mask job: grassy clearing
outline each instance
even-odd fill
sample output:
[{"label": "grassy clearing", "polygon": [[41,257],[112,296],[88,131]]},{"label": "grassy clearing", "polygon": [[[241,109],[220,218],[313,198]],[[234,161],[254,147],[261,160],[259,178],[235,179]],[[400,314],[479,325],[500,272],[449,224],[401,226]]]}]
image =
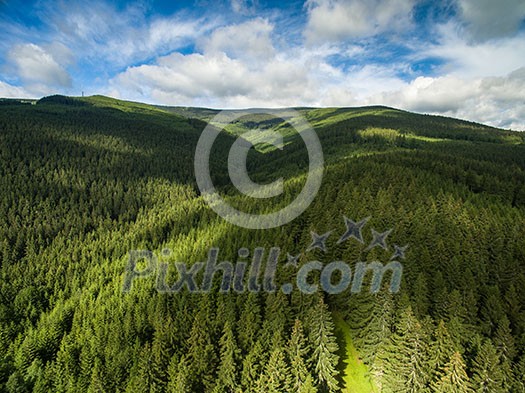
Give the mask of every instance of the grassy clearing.
[{"label": "grassy clearing", "polygon": [[339,313],[335,312],[333,315],[336,331],[337,340],[339,345],[339,350],[338,354],[340,357],[338,369],[343,393],[371,393],[376,391],[368,375],[368,370],[366,365],[360,360],[357,352],[353,344],[351,334],[350,328]]}]

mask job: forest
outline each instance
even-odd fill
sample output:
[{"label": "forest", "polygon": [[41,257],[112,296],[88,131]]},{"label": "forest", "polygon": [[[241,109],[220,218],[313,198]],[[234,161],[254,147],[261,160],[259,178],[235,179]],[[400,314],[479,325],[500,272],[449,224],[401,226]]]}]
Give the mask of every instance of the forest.
[{"label": "forest", "polygon": [[[98,392],[249,393],[480,392],[525,393],[525,134],[449,118],[411,113],[387,107],[338,108],[295,108],[313,127],[321,142],[325,163],[323,183],[312,204],[298,218],[281,227],[262,230],[245,229],[224,221],[206,204],[195,182],[194,152],[202,131],[218,111],[200,108],[158,107],[100,96],[80,97],[50,96],[36,102],[0,101],[0,392]],[[286,122],[248,114],[228,126],[216,141],[210,160],[214,184],[228,202],[242,211],[268,212],[287,204],[302,188],[309,159],[304,145]],[[169,266],[166,281],[175,282],[174,262],[203,263],[212,247],[220,248],[220,260],[249,261],[256,248],[280,248],[275,291],[220,292],[222,276],[216,275],[211,292],[193,293],[185,289],[172,293],[160,293],[154,275],[134,280],[128,292],[122,290],[131,250],[149,250]],[[333,261],[347,261],[353,269],[358,262],[389,262],[398,248],[408,246],[398,260],[404,265],[400,291],[391,294],[386,281],[380,291],[330,294],[320,289],[312,294],[279,290],[299,268],[313,259],[325,265]],[[286,142],[284,149],[251,149],[248,159],[250,177],[261,184],[282,177],[286,193],[263,203],[238,193],[228,177],[227,158],[230,147],[242,131],[253,128],[281,131]],[[337,242],[346,229],[344,217],[357,222],[368,218],[362,229],[362,243],[354,238]],[[324,250],[310,247],[313,235],[331,232]],[[390,231],[384,247],[367,247],[379,232]],[[298,256],[292,267],[289,256]]]}]

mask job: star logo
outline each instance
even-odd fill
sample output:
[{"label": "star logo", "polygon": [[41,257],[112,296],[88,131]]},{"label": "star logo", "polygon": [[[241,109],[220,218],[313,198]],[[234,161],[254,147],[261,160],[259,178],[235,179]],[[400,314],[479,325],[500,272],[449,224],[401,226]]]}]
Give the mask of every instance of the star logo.
[{"label": "star logo", "polygon": [[343,216],[345,223],[346,227],[346,231],[337,242],[337,244],[343,243],[343,242],[352,237],[364,245],[364,242],[361,231],[368,221],[369,221],[370,217],[368,217],[356,223],[345,216]]},{"label": "star logo", "polygon": [[294,266],[296,269],[298,266],[298,259],[299,261],[300,254],[298,254],[295,256],[294,256],[289,253],[287,253],[287,261],[286,266]]},{"label": "star logo", "polygon": [[401,247],[396,244],[394,244],[394,253],[390,259],[391,260],[395,260],[393,259],[399,258],[404,260],[406,258],[405,254],[407,249],[408,249],[408,245],[406,245],[403,247]]},{"label": "star logo", "polygon": [[306,251],[309,251],[313,249],[318,248],[325,252],[327,251],[326,245],[326,241],[332,232],[332,231],[327,232],[321,235],[319,235],[316,233],[312,231],[311,234],[312,238],[312,242]]},{"label": "star logo", "polygon": [[384,250],[388,250],[388,247],[386,243],[386,239],[388,236],[392,231],[392,229],[390,229],[382,233],[377,232],[376,230],[372,229],[372,233],[373,239],[369,245],[366,250],[370,250],[378,246],[384,249]]}]

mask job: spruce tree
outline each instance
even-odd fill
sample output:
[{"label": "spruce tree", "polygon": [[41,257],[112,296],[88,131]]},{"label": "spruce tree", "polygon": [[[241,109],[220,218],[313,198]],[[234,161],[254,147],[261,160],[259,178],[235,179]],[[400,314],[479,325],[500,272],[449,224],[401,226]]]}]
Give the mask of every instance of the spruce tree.
[{"label": "spruce tree", "polygon": [[496,350],[490,340],[486,340],[480,347],[473,363],[473,375],[472,380],[473,386],[476,392],[487,393],[504,393],[505,391],[502,386],[503,376],[501,372],[499,357]]},{"label": "spruce tree", "polygon": [[432,340],[429,347],[429,365],[435,378],[439,379],[441,377],[440,373],[451,358],[457,348],[453,341],[443,320],[440,320],[436,329]]},{"label": "spruce tree", "polygon": [[290,388],[291,383],[290,378],[290,368],[286,362],[285,353],[278,340],[276,340],[276,345],[271,353],[268,361],[260,378],[259,385],[259,390],[270,393],[278,393],[291,391]]},{"label": "spruce tree", "polygon": [[176,356],[172,356],[168,370],[169,379],[166,390],[167,393],[192,393],[193,391],[191,387],[189,372],[188,361],[186,357],[183,357],[179,360]]},{"label": "spruce tree", "polygon": [[249,352],[244,358],[242,363],[241,382],[241,386],[244,392],[249,393],[255,392],[259,378],[263,368],[262,359],[263,361],[263,351],[262,346],[259,340],[255,342],[253,348]]},{"label": "spruce tree", "polygon": [[239,349],[238,349],[230,322],[226,321],[223,331],[223,334],[220,340],[220,363],[218,371],[216,387],[214,391],[232,393],[235,391],[237,384],[237,367],[239,356]]},{"label": "spruce tree", "polygon": [[258,296],[256,293],[250,292],[247,296],[237,326],[237,330],[239,343],[239,346],[245,355],[250,351],[257,340],[257,334],[261,326],[261,313]]},{"label": "spruce tree", "polygon": [[210,333],[211,320],[208,320],[201,305],[194,320],[188,341],[189,346],[188,351],[188,356],[190,372],[189,373],[191,384],[194,390],[204,390],[211,387],[214,383],[214,379],[213,375],[217,364],[217,359],[214,345],[212,337]]},{"label": "spruce tree", "polygon": [[340,357],[336,354],[338,347],[334,333],[334,324],[327,306],[320,296],[318,304],[312,308],[309,319],[309,333],[310,341],[313,347],[312,362],[314,366],[314,370],[321,392],[336,392],[338,389],[338,382],[336,378],[338,372],[336,368]]},{"label": "spruce tree", "polygon": [[401,314],[400,322],[397,325],[395,333],[392,337],[395,352],[393,364],[390,366],[389,373],[390,387],[399,392],[414,393],[425,391],[428,382],[430,371],[428,367],[427,337],[424,329],[420,322],[414,315],[410,306]]},{"label": "spruce tree", "polygon": [[473,392],[471,386],[469,378],[466,372],[466,367],[460,352],[454,352],[449,360],[445,365],[437,382],[432,384],[432,391],[436,393],[469,393]]},{"label": "spruce tree", "polygon": [[291,378],[292,381],[291,386],[291,390],[295,392],[302,392],[311,391],[312,388],[307,385],[312,383],[313,381],[306,364],[307,360],[308,349],[306,339],[304,335],[301,321],[298,318],[295,322],[288,345],[288,357],[290,362]]}]

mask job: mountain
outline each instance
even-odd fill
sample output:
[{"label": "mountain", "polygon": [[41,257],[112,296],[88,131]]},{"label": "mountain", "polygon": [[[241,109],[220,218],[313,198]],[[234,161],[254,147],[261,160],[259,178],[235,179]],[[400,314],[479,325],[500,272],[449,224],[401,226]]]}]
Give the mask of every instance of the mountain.
[{"label": "mountain", "polygon": [[[50,96],[34,102],[2,101],[0,112],[0,392],[432,392],[459,391],[524,392],[525,369],[525,135],[450,118],[417,114],[386,107],[340,108],[298,108],[290,121],[251,111],[227,111],[234,121],[226,125],[213,118],[220,112],[202,108],[160,107],[97,96],[79,97]],[[195,179],[194,156],[198,141],[206,125],[224,126],[210,153],[211,180],[224,200],[242,212],[270,213],[289,204],[305,185],[309,154],[301,137],[289,127],[299,116],[309,121],[320,141],[324,156],[324,172],[319,192],[300,216],[284,225],[268,229],[245,229],[222,219],[208,204]],[[252,128],[257,131],[246,161],[250,178],[263,185],[283,177],[283,194],[262,201],[236,191],[228,174],[228,154],[240,134]],[[359,290],[359,269],[377,266],[391,266],[376,292],[370,293],[375,274],[367,274]],[[215,257],[220,264],[206,291],[189,291],[194,285],[204,289],[207,275],[204,267],[192,277],[187,274]],[[248,292],[249,282],[234,279],[254,270],[260,259],[259,292]],[[274,131],[283,135],[284,149],[274,148],[258,137]],[[390,286],[397,265],[403,267],[399,290]],[[310,273],[299,289],[300,272]],[[346,290],[337,291],[348,280]]]}]

